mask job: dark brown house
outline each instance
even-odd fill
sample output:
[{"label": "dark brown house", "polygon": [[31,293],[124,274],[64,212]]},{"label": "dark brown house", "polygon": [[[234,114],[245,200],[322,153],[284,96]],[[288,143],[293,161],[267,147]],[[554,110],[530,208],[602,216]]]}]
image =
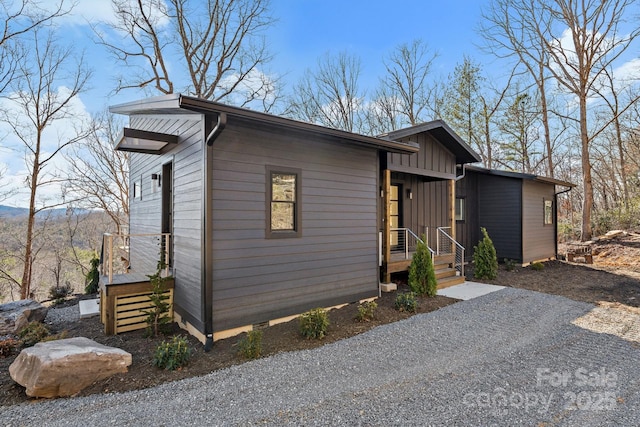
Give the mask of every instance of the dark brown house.
[{"label": "dark brown house", "polygon": [[[442,122],[434,122],[380,137],[369,137],[176,94],[114,106],[110,111],[130,118],[116,149],[130,151],[130,236],[127,241],[131,271],[150,271],[156,265],[160,252],[166,253],[174,281],[174,314],[179,323],[208,345],[214,340],[317,307],[327,307],[379,296],[380,277],[388,279],[396,252],[409,253],[412,248],[404,237],[411,233],[419,236],[428,226],[435,237],[437,227],[447,227],[453,238],[456,165],[477,161],[477,155]],[[142,237],[162,233],[167,238],[160,245]]]},{"label": "dark brown house", "polygon": [[484,226],[493,242],[499,260],[509,259],[525,265],[535,261],[554,259],[557,255],[557,195],[571,189],[574,185],[564,181],[536,175],[488,169],[474,166],[466,166],[464,176],[456,185],[456,224],[458,241],[466,248],[467,261],[472,259],[473,249],[482,237],[480,229]]}]

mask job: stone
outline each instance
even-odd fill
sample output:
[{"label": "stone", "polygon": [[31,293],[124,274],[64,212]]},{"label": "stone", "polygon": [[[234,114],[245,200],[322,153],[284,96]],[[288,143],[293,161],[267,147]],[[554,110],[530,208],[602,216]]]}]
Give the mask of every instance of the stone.
[{"label": "stone", "polygon": [[29,299],[0,304],[0,335],[10,334],[15,335],[32,321],[43,322],[48,312],[48,308],[37,302]]},{"label": "stone", "polygon": [[27,396],[50,398],[54,397],[73,396],[93,383],[118,373],[126,373],[132,362],[131,354],[120,349],[106,346],[84,337],[77,337],[66,339],[38,343],[34,346],[23,350],[9,367],[10,376],[16,382],[25,387]]}]

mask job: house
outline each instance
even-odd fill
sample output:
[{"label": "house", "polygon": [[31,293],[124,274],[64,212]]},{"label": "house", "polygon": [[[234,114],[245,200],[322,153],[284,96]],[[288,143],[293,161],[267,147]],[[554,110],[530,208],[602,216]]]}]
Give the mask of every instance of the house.
[{"label": "house", "polygon": [[[378,296],[380,279],[389,279],[392,272],[405,269],[416,239],[426,229],[435,236],[439,227],[454,240],[454,183],[457,165],[477,161],[479,157],[441,120],[379,137],[369,137],[177,94],[113,106],[109,111],[129,116],[129,126],[124,129],[115,149],[130,151],[130,234],[126,239],[131,272],[153,271],[161,254],[170,267],[173,287],[173,308],[176,321],[209,346],[217,339],[251,329],[255,325],[285,319],[316,307],[328,307]],[[151,241],[148,236],[164,236],[161,243]]]},{"label": "house", "polygon": [[574,185],[568,182],[541,176],[530,174],[481,168],[476,166],[466,166],[463,178],[456,183],[456,234],[460,243],[467,248],[466,255],[467,261],[472,259],[473,249],[482,237],[480,228],[484,226],[493,242],[499,260],[508,259],[523,264],[544,260],[554,259],[557,254],[557,196],[570,190]]}]

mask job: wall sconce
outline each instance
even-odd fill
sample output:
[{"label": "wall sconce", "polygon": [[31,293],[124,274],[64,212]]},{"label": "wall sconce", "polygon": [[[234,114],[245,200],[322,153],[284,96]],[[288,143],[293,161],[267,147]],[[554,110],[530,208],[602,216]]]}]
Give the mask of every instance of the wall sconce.
[{"label": "wall sconce", "polygon": [[156,181],[158,188],[161,184],[161,175],[159,174],[155,174],[155,173],[151,175],[151,177],[152,181]]},{"label": "wall sconce", "polygon": [[413,194],[411,189],[407,189],[406,194],[407,192],[407,199],[408,197],[411,201],[412,200]]}]

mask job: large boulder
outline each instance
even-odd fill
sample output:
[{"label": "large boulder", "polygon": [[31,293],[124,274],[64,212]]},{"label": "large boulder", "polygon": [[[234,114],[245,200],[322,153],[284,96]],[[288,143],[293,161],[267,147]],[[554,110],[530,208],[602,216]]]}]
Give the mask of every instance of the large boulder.
[{"label": "large boulder", "polygon": [[93,383],[118,373],[125,373],[132,362],[132,356],[123,350],[103,345],[84,337],[66,339],[39,343],[32,347],[23,350],[9,368],[9,372],[12,379],[26,388],[26,395],[33,397],[45,397],[72,396]]},{"label": "large boulder", "polygon": [[48,308],[37,302],[29,299],[0,304],[0,335],[6,335],[10,334],[15,335],[23,328],[33,321],[43,322],[48,312]]}]

